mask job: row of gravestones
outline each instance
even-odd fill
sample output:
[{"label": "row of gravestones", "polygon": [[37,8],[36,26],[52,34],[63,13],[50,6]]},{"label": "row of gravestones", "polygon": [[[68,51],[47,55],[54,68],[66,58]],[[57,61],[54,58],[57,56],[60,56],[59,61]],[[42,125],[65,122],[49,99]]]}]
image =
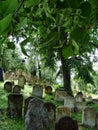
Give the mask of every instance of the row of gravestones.
[{"label": "row of gravestones", "polygon": [[21,89],[22,88],[18,85],[14,85],[14,84],[13,80],[12,82],[8,81],[4,83],[4,90],[8,92],[19,93],[20,93]]},{"label": "row of gravestones", "polygon": [[[24,87],[24,84],[22,80],[24,79],[21,79],[21,83],[19,80],[18,85],[14,85],[14,82],[12,82],[8,81],[4,83],[4,90],[8,91],[6,92],[20,93],[21,89],[25,88]],[[43,86],[39,85],[40,84],[35,84],[33,87],[32,91],[34,92],[32,92],[34,96],[37,96],[42,98],[43,96],[43,88],[44,90]],[[48,94],[52,94],[52,87],[50,86],[46,86],[45,89],[45,93]]]},{"label": "row of gravestones", "polygon": [[[57,90],[56,89],[55,100],[58,101],[63,101],[64,103],[64,105],[63,106],[59,106],[57,109],[57,115],[58,113],[57,117],[58,119],[56,120],[58,120],[63,116],[71,116],[71,112],[76,112],[77,115],[77,112],[81,112],[82,114],[82,124],[85,126],[94,127],[98,128],[98,112],[96,111],[97,110],[87,105],[85,100],[84,99],[83,94],[79,92],[75,97],[69,96],[65,91]],[[92,102],[90,101],[89,103],[98,103],[98,100],[97,99],[95,100],[96,99],[92,100]]]},{"label": "row of gravestones", "polygon": [[[24,108],[25,124],[25,130],[32,130],[30,129],[35,130],[35,129],[40,130],[50,130],[50,122],[54,123],[55,125],[55,130],[61,130],[59,129],[57,129],[61,127],[61,129],[62,130],[64,129],[62,128],[65,128],[69,130],[78,130],[78,125],[71,117],[67,116],[64,117],[60,120],[55,123],[56,113],[56,108],[54,104],[49,102],[44,102],[40,99],[36,97],[30,97],[26,99],[25,98],[24,104]],[[22,117],[23,98],[22,94],[9,94],[8,97],[8,102],[7,115],[12,118],[15,117],[19,118]],[[64,124],[63,122],[65,122],[65,126]]]},{"label": "row of gravestones", "polygon": [[[23,113],[22,115],[23,105],[24,107],[24,114],[25,116],[28,108],[29,101],[34,98],[36,97],[31,97],[33,96],[26,98],[28,99],[25,99],[24,101],[23,96],[22,94],[18,94],[12,93],[13,94],[9,94],[8,96],[8,100],[7,115],[10,117],[22,117]],[[48,114],[50,117],[49,116],[50,121],[54,121],[55,119],[56,108],[54,104],[49,102],[45,102],[44,105],[48,112]]]},{"label": "row of gravestones", "polygon": [[[8,97],[8,102],[7,115],[12,118],[14,117],[18,117],[18,118],[22,117],[23,113],[22,115],[23,107],[23,98],[22,94],[9,94]],[[47,111],[47,115],[49,119],[50,120],[48,121],[53,123],[55,121],[59,122],[59,121],[61,118],[66,116],[69,117],[71,116],[71,109],[65,106],[60,106],[56,108],[56,107],[53,103],[49,102],[45,102],[44,105],[44,106]],[[96,110],[94,108],[90,107],[87,107],[83,110],[82,115],[82,124],[86,126],[93,127],[94,127],[98,128],[98,114]],[[27,115],[28,112],[27,112],[30,107],[29,105],[32,100],[35,99],[35,97],[30,97],[26,99],[25,98],[24,105],[24,115]],[[37,115],[38,110],[39,112],[40,106],[40,101],[38,101],[42,99],[37,98],[39,100],[37,100],[33,102],[33,106],[32,110],[35,114],[36,116],[34,116],[35,118]],[[41,114],[41,109],[40,112]],[[56,113],[57,111],[57,115]],[[44,115],[44,112],[43,113]]]}]

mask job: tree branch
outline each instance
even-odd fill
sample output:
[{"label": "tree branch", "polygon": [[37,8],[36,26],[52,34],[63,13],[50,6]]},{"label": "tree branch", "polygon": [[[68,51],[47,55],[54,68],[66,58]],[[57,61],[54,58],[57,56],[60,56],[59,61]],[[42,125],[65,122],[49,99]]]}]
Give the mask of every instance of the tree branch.
[{"label": "tree branch", "polygon": [[13,15],[15,15],[15,17],[22,6],[24,4],[25,0],[21,0],[21,2],[19,6],[15,11]]}]

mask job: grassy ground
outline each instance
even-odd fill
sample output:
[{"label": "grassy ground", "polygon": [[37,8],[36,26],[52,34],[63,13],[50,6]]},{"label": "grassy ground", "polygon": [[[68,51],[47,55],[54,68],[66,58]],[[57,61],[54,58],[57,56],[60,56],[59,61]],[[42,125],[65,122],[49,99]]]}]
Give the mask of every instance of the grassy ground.
[{"label": "grassy ground", "polygon": [[[23,115],[22,119],[13,119],[13,118],[11,119],[6,116],[7,101],[7,97],[9,93],[5,92],[4,89],[3,83],[0,83],[0,130],[25,130],[24,116]],[[26,84],[24,91],[23,89],[22,92],[24,99],[30,96],[31,96],[32,91],[32,87],[31,86],[27,86]],[[43,100],[45,101],[49,101],[53,102],[56,106],[56,107],[60,105],[63,105],[63,103],[57,102],[52,99],[54,99],[54,95],[44,95],[44,96]],[[72,118],[76,120],[80,123],[81,123],[82,119],[82,118],[81,114],[78,114],[72,113]],[[93,129],[80,127],[79,130],[96,130],[98,129]],[[54,130],[54,126],[55,125],[51,124],[51,130]],[[98,111],[98,105],[94,105],[93,107],[95,107]]]}]

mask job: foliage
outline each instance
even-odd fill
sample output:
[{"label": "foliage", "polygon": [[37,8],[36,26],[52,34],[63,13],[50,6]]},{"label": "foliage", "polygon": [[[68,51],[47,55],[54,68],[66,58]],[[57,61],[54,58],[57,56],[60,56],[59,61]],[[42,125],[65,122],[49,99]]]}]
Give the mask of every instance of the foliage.
[{"label": "foliage", "polygon": [[[35,47],[35,52],[40,55],[40,64],[44,63],[45,68],[47,66],[53,69],[54,70],[56,70],[56,65],[57,61],[61,59],[61,53],[65,60],[67,60],[71,61],[69,65],[71,69],[72,60],[69,60],[69,58],[74,59],[73,57],[76,56],[80,56],[83,58],[80,58],[83,62],[88,60],[87,64],[83,65],[80,60],[76,60],[80,62],[77,68],[78,73],[77,75],[82,77],[87,82],[91,81],[93,84],[93,80],[91,78],[90,69],[92,65],[91,64],[89,60],[90,57],[87,59],[88,55],[87,54],[92,52],[97,46],[98,48],[97,37],[95,36],[98,25],[97,19],[98,21],[97,14],[98,12],[97,7],[98,3],[97,0],[87,0],[89,1],[81,0],[62,0],[64,1],[58,0],[52,0],[54,1],[46,0],[42,0],[44,1],[38,0],[30,0],[24,1],[26,0],[19,1],[21,0],[17,0],[11,1],[9,4],[8,0],[6,0],[1,2],[1,6],[0,11],[1,9],[0,18],[0,25],[1,29],[0,32],[0,36],[2,39],[6,39],[9,35],[17,39],[18,43],[19,39],[23,39],[23,40],[20,44],[21,50],[28,58],[29,56],[29,52],[34,50]],[[26,44],[30,44],[31,45],[29,46],[34,48],[30,50],[30,48],[26,48]],[[10,47],[8,43],[6,43],[9,47],[10,48],[14,48],[13,44],[12,42]],[[0,44],[4,41],[0,40]],[[79,67],[80,63],[81,65],[79,70]],[[89,67],[88,69],[85,67]]]}]

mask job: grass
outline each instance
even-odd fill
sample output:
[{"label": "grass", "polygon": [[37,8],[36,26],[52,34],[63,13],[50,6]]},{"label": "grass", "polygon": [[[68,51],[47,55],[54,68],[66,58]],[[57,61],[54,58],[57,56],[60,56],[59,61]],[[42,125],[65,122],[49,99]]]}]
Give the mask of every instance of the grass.
[{"label": "grass", "polygon": [[[25,117],[22,117],[22,119],[16,119],[12,118],[12,119],[7,117],[6,115],[7,101],[7,97],[9,93],[5,92],[4,89],[3,83],[0,83],[0,110],[3,110],[3,115],[1,112],[0,115],[0,130],[25,130]],[[63,105],[63,102],[58,102],[54,100],[54,92],[53,95],[50,95],[44,94],[44,98],[43,99],[46,103],[46,101],[50,101],[56,105],[57,108],[59,105]],[[32,87],[27,85],[25,85],[25,89],[21,91],[23,92],[21,92],[23,95],[24,99],[25,99],[30,96],[32,95]],[[73,119],[77,120],[80,124],[82,120],[82,115],[79,113],[72,113],[72,115],[71,115]],[[93,129],[80,127],[79,130],[96,130],[98,129]],[[98,112],[98,105],[93,105],[93,106]],[[51,130],[54,130],[54,124],[51,124]]]}]

